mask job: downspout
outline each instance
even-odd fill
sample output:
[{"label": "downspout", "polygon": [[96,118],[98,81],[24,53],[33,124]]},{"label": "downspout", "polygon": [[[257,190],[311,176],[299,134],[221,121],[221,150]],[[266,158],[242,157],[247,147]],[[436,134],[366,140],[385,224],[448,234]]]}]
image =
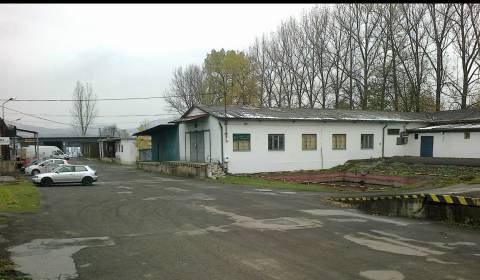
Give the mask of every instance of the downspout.
[{"label": "downspout", "polygon": [[220,132],[221,140],[221,151],[222,163],[223,165],[225,161],[224,160],[224,154],[223,139],[223,128],[220,120],[218,120],[218,123],[220,127],[221,133]]},{"label": "downspout", "polygon": [[384,143],[385,137],[385,128],[389,125],[387,124],[385,125],[384,126],[382,130],[382,158],[384,158],[384,151],[385,147]]}]

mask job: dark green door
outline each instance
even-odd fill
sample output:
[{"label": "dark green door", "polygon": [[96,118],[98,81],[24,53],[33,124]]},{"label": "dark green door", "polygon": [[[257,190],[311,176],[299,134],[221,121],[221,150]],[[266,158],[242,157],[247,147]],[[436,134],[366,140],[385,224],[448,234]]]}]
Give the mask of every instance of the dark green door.
[{"label": "dark green door", "polygon": [[433,136],[421,136],[421,140],[420,155],[422,157],[433,157]]}]

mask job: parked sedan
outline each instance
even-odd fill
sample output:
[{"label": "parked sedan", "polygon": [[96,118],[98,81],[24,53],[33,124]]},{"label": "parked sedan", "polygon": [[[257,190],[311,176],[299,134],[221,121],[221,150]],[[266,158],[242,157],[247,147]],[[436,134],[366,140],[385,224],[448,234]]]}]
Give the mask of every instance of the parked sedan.
[{"label": "parked sedan", "polygon": [[20,169],[23,173],[24,172],[26,168],[32,165],[37,165],[42,162],[48,159],[49,158],[39,158],[41,159],[37,159],[31,160],[33,159],[27,159],[23,160],[22,166],[23,165]]},{"label": "parked sedan", "polygon": [[25,174],[30,175],[36,175],[38,174],[47,172],[46,166],[50,163],[63,164],[68,164],[68,161],[61,159],[48,159],[38,164],[31,165],[26,168],[25,169]]},{"label": "parked sedan", "polygon": [[39,174],[32,177],[32,183],[40,185],[44,188],[53,184],[66,183],[80,183],[83,185],[90,185],[98,179],[96,171],[85,165],[62,165],[57,168],[51,172]]}]

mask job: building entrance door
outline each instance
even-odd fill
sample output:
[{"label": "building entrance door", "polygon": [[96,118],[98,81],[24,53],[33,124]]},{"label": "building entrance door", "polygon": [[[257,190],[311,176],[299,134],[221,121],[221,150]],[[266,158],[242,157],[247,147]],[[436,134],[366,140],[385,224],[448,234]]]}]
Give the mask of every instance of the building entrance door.
[{"label": "building entrance door", "polygon": [[205,160],[205,153],[204,136],[204,132],[202,131],[198,131],[194,132],[190,132],[190,161],[195,162],[204,162]]},{"label": "building entrance door", "polygon": [[433,155],[433,136],[421,136],[421,140],[420,155],[422,157],[432,157]]}]

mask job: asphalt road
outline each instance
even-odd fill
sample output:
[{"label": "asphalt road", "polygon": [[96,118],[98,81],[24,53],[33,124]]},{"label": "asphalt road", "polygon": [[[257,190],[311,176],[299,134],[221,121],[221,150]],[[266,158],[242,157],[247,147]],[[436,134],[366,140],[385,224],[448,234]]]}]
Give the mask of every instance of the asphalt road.
[{"label": "asphalt road", "polygon": [[93,186],[59,186],[40,189],[43,207],[39,213],[16,215],[8,227],[0,229],[18,269],[37,279],[275,279],[480,279],[480,230],[420,220],[365,215],[352,209],[324,201],[325,194],[258,189],[251,187],[222,185],[211,181],[162,176],[137,170],[133,167],[91,162],[87,163],[99,173],[100,181]]}]

